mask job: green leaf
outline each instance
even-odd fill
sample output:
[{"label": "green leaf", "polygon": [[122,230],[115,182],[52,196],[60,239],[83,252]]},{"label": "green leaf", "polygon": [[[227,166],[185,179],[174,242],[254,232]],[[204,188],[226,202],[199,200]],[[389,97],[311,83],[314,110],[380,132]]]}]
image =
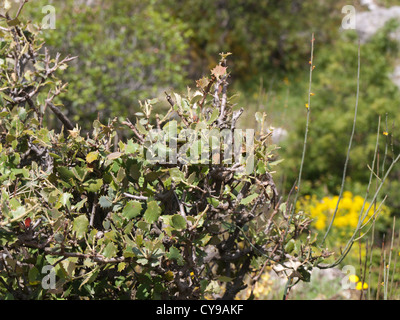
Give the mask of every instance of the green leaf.
[{"label": "green leaf", "polygon": [[146,205],[148,206],[145,212],[144,217],[145,221],[149,223],[153,223],[157,221],[161,213],[161,209],[158,205],[156,201],[151,201]]},{"label": "green leaf", "polygon": [[37,283],[37,278],[39,274],[39,270],[35,267],[33,267],[29,269],[28,276],[29,282],[32,286],[32,284],[37,284],[36,281]]},{"label": "green leaf", "polygon": [[219,116],[219,112],[220,113],[218,108],[215,108],[211,115],[209,121],[208,119],[207,124],[211,125]]},{"label": "green leaf", "polygon": [[59,198],[59,202],[61,205],[70,209],[71,205],[69,200],[74,197],[73,196],[73,195],[69,193],[65,193],[61,194]]},{"label": "green leaf", "polygon": [[253,194],[241,200],[240,204],[245,205],[249,204],[250,203],[260,195],[256,193],[254,194]]},{"label": "green leaf", "polygon": [[122,166],[118,171],[117,176],[116,178],[118,182],[122,182],[122,181],[126,176],[126,172],[124,168]]},{"label": "green leaf", "polygon": [[104,257],[108,259],[115,257],[115,256],[117,253],[117,248],[115,244],[111,242],[109,242],[105,248],[103,252]]},{"label": "green leaf", "polygon": [[186,228],[186,221],[181,215],[177,214],[176,214],[172,216],[171,221],[171,227],[172,227],[178,230],[181,230]]},{"label": "green leaf", "polygon": [[172,246],[169,250],[169,253],[166,254],[168,259],[177,261],[178,265],[182,266],[184,263],[183,257],[182,256],[180,252],[176,247]]},{"label": "green leaf", "polygon": [[218,280],[224,282],[229,282],[233,280],[235,278],[233,278],[226,276],[220,276],[219,275]]},{"label": "green leaf", "polygon": [[141,133],[143,135],[147,135],[148,133],[148,132],[142,124],[138,121],[137,121],[135,125],[136,127],[140,134]]},{"label": "green leaf", "polygon": [[91,163],[97,160],[98,159],[98,155],[99,155],[98,151],[93,151],[95,152],[91,152],[87,154],[86,159],[87,163]]},{"label": "green leaf", "polygon": [[25,207],[21,206],[19,206],[16,210],[12,212],[12,218],[14,219],[18,218],[22,216],[24,216],[25,212],[26,212]]},{"label": "green leaf", "polygon": [[112,202],[109,198],[105,196],[101,196],[99,199],[99,203],[102,208],[107,209],[105,208],[110,208],[112,206]]},{"label": "green leaf", "polygon": [[126,153],[131,154],[135,153],[136,151],[139,147],[139,146],[136,142],[135,144],[131,138],[130,140],[128,140],[125,150]]},{"label": "green leaf", "polygon": [[61,166],[62,167],[57,167],[56,169],[62,179],[67,180],[75,177],[74,173],[67,167]]},{"label": "green leaf", "polygon": [[91,179],[82,184],[84,188],[84,189],[89,192],[98,192],[102,186],[103,184],[103,180],[101,179]]},{"label": "green leaf", "polygon": [[7,25],[11,27],[14,27],[20,24],[20,22],[18,18],[13,18],[15,19],[7,20]]},{"label": "green leaf", "polygon": [[220,202],[218,202],[220,201],[214,198],[207,198],[207,202],[211,204],[214,208],[217,208]]},{"label": "green leaf", "polygon": [[79,239],[83,238],[86,233],[88,228],[89,222],[86,216],[82,215],[74,219],[73,226],[73,231],[77,232],[76,233],[77,238]]},{"label": "green leaf", "polygon": [[136,201],[129,201],[125,206],[122,212],[122,216],[129,220],[139,215],[142,209],[142,205],[140,202]]},{"label": "green leaf", "polygon": [[269,162],[268,165],[272,167],[273,166],[275,166],[283,162],[284,160],[285,159],[281,159],[271,162]]},{"label": "green leaf", "polygon": [[168,170],[170,171],[169,172],[171,177],[174,182],[180,182],[184,180],[185,178],[184,173],[177,168],[172,168]]},{"label": "green leaf", "polygon": [[285,252],[290,254],[294,249],[295,245],[295,241],[296,240],[292,239],[285,245]]}]

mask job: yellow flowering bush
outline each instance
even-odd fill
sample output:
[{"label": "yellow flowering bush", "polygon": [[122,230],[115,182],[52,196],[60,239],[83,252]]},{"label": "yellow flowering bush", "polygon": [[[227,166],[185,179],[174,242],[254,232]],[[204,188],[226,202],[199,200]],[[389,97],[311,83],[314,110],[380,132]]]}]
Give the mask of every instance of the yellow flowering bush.
[{"label": "yellow flowering bush", "polygon": [[[332,233],[342,237],[345,242],[351,234],[352,234],[357,226],[362,208],[363,210],[362,214],[364,214],[370,205],[368,201],[364,204],[364,198],[358,195],[354,195],[349,191],[344,192],[335,217],[332,228]],[[306,212],[313,220],[312,225],[321,233],[326,230],[332,218],[339,198],[338,196],[328,196],[324,197],[320,200],[315,196],[306,195],[297,204],[298,208],[296,209]],[[390,215],[390,211],[388,207],[382,204],[380,211],[378,220],[380,225],[385,224]],[[372,208],[363,222],[367,222],[374,214],[374,206]],[[379,207],[380,203],[377,203],[375,208]]]}]

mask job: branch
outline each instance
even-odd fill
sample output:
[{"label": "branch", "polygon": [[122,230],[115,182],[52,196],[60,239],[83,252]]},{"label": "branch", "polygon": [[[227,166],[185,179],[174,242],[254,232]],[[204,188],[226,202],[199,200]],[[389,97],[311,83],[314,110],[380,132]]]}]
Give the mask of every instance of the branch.
[{"label": "branch", "polygon": [[53,112],[64,125],[64,127],[68,130],[73,130],[75,126],[51,101],[47,100],[45,101]]}]

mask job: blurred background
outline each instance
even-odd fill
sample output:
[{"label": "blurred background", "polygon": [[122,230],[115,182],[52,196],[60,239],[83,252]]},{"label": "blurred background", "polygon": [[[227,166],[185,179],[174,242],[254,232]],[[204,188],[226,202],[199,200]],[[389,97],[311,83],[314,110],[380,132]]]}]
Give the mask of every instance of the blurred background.
[{"label": "blurred background", "polygon": [[[349,0],[263,0],[119,0],[39,0],[25,7],[31,20],[40,22],[44,15],[41,8],[49,3],[56,8],[56,29],[43,30],[43,35],[52,52],[79,56],[63,73],[62,78],[69,83],[68,92],[60,97],[64,112],[85,130],[90,130],[92,121],[98,118],[105,123],[110,117],[133,117],[139,110],[139,100],[160,97],[159,112],[168,110],[163,91],[185,93],[188,85],[195,89],[195,80],[207,75],[218,62],[220,52],[231,52],[229,63],[231,94],[237,94],[237,107],[245,107],[245,114],[239,126],[246,128],[256,128],[254,113],[266,111],[269,125],[274,132],[274,140],[280,147],[280,157],[284,159],[274,176],[284,197],[297,179],[304,138],[309,79],[311,36],[315,32],[314,66],[312,88],[311,120],[299,210],[306,210],[314,220],[313,227],[323,232],[335,207],[340,187],[353,120],[356,98],[358,41],[361,40],[361,72],[358,117],[345,187],[346,192],[334,226],[333,237],[327,244],[340,251],[354,226],[354,217],[360,213],[369,178],[379,120],[381,121],[378,164],[375,171],[380,178],[399,151],[400,117],[400,62],[399,57],[400,31],[400,0],[353,1]],[[391,173],[379,200],[388,195],[380,218],[374,226],[373,236],[369,236],[369,246],[360,241],[359,248],[354,248],[346,263],[360,267],[367,262],[372,265],[369,287],[369,298],[381,295],[385,247],[390,241],[383,242],[383,237],[397,239],[397,224],[393,227],[393,218],[400,214],[400,166]],[[342,24],[348,12],[341,12],[345,5],[354,6],[356,17],[355,29],[342,28]],[[392,246],[393,283],[399,280],[396,272],[399,249]],[[328,298],[337,293],[319,289],[312,297]],[[272,286],[266,284],[259,298],[267,298]],[[309,292],[298,297],[311,297]],[[392,294],[397,298],[395,285]],[[335,288],[328,282],[327,289]],[[321,279],[316,286],[322,288]]]}]

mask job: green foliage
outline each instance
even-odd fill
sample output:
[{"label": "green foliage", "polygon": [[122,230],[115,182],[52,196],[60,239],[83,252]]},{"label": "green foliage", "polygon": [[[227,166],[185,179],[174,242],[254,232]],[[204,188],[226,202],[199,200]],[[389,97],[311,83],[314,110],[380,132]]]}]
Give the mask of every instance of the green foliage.
[{"label": "green foliage", "polygon": [[[70,58],[51,58],[48,51],[41,49],[41,40],[35,27],[17,22],[6,30],[2,44],[0,143],[1,192],[0,229],[0,292],[8,299],[193,299],[216,298],[233,299],[243,288],[246,274],[255,277],[266,265],[282,265],[289,277],[309,282],[311,269],[331,254],[325,250],[321,250],[306,231],[310,221],[301,212],[292,219],[289,205],[279,203],[271,171],[276,162],[275,146],[269,144],[263,115],[256,115],[260,122],[251,154],[239,147],[234,164],[222,162],[217,153],[211,153],[213,161],[192,161],[188,157],[194,149],[204,153],[207,142],[214,141],[213,130],[226,129],[240,142],[235,126],[244,109],[235,110],[227,91],[229,75],[226,66],[226,54],[221,54],[221,59],[210,75],[197,82],[197,92],[189,89],[186,94],[166,95],[171,107],[166,115],[153,116],[153,107],[158,100],[144,100],[135,122],[110,119],[106,125],[95,119],[90,134],[82,135],[80,126],[72,126],[71,122],[52,102],[66,87],[55,75],[57,70],[65,70]],[[63,124],[65,128],[58,133],[45,127],[47,107]],[[57,282],[55,287],[47,288],[41,283],[45,280],[42,269],[49,265],[53,266]],[[134,137],[124,142],[116,139],[117,131],[129,128]],[[177,162],[171,162],[174,141],[179,152]],[[151,159],[148,155],[157,156],[168,155],[169,162]],[[226,144],[218,142],[222,150],[228,153]],[[202,133],[189,140],[190,132]],[[169,144],[161,143],[165,134]]]},{"label": "green foliage", "polygon": [[[185,56],[187,47],[186,40],[191,33],[184,22],[171,16],[165,9],[162,1],[93,1],[89,4],[84,1],[79,2],[68,0],[55,3],[57,23],[54,30],[44,30],[43,35],[52,53],[59,52],[63,55],[72,52],[79,57],[63,73],[63,78],[68,84],[68,94],[60,96],[60,101],[64,104],[70,118],[75,121],[80,121],[83,129],[89,130],[91,123],[99,116],[102,121],[114,116],[131,116],[138,111],[138,101],[159,94],[160,88],[173,87],[181,87],[185,84],[186,74],[184,67],[188,62]],[[30,7],[30,13],[33,21],[38,22],[43,18],[40,8],[49,2],[45,1],[36,1],[35,5]]]},{"label": "green foliage", "polygon": [[[304,177],[307,181],[303,189],[304,194],[319,193],[322,197],[327,191],[331,194],[337,194],[341,183],[343,168],[347,150],[344,146],[348,146],[353,120],[356,97],[357,69],[357,36],[351,32],[342,33],[336,44],[334,49],[330,47],[319,47],[315,60],[316,67],[313,78],[313,90],[311,120],[307,153],[304,169]],[[348,170],[348,187],[358,192],[357,183],[367,185],[370,173],[367,166],[371,164],[376,142],[376,133],[379,117],[381,117],[379,176],[385,171],[396,153],[397,145],[392,145],[394,135],[392,124],[398,122],[397,104],[400,100],[398,88],[394,85],[389,77],[392,71],[392,62],[397,51],[397,44],[390,38],[389,34],[397,25],[389,22],[373,39],[361,46],[361,83],[358,114],[354,140],[350,156],[350,162]],[[294,125],[295,127],[288,140],[283,146],[283,157],[288,160],[283,163],[284,170],[288,175],[288,182],[294,181],[296,177],[290,174],[296,166],[302,150],[302,140],[304,136],[304,120],[299,120]],[[388,201],[392,206],[398,197],[393,192],[392,181],[385,186],[392,191]],[[398,168],[392,172],[392,177],[397,176]],[[388,136],[382,135],[385,131],[389,132]]]},{"label": "green foliage", "polygon": [[342,7],[348,3],[342,0],[333,2],[308,0],[298,1],[273,1],[240,0],[218,1],[208,0],[202,1],[188,0],[166,1],[168,8],[174,8],[173,14],[189,24],[190,28],[195,31],[190,38],[190,47],[192,59],[195,63],[190,71],[196,78],[203,76],[199,71],[206,63],[211,68],[216,63],[214,53],[218,51],[233,52],[232,62],[235,67],[235,76],[243,87],[251,90],[254,83],[248,80],[258,80],[266,75],[270,77],[276,73],[297,73],[302,67],[308,56],[309,46],[309,35],[318,29],[319,41],[326,43],[333,41],[336,35],[334,31],[341,23],[342,16],[341,11]]}]

